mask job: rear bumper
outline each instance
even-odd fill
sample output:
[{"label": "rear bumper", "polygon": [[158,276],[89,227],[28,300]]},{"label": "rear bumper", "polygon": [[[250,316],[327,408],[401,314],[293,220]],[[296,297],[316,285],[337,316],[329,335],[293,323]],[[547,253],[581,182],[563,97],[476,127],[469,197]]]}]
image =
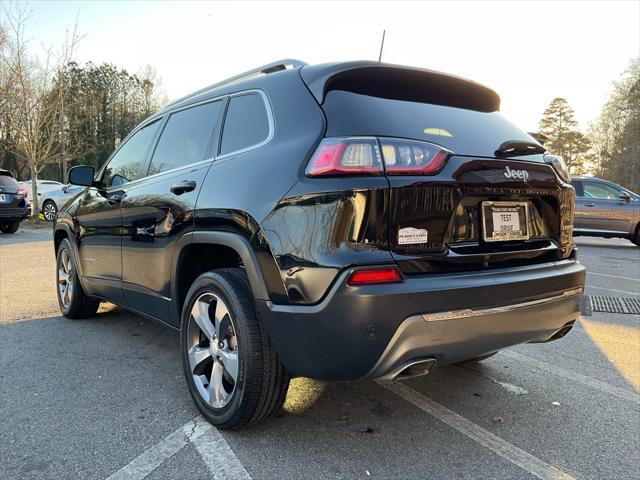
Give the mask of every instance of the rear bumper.
[{"label": "rear bumper", "polygon": [[350,270],[343,272],[323,301],[315,306],[283,306],[259,301],[259,312],[280,358],[293,375],[332,380],[353,380],[363,378],[383,378],[392,375],[406,364],[423,358],[435,359],[439,366],[467,359],[523,342],[548,340],[568,323],[579,318],[581,290],[584,286],[585,268],[574,259],[535,265],[489,271],[408,276],[403,283],[352,287],[345,283]]},{"label": "rear bumper", "polygon": [[28,206],[21,208],[0,208],[0,222],[10,222],[21,221],[27,218],[29,210]]}]

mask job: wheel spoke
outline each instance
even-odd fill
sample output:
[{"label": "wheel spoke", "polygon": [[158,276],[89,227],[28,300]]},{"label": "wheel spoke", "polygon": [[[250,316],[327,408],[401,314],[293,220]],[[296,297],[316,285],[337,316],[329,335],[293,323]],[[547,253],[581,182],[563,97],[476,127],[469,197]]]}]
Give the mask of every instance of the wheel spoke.
[{"label": "wheel spoke", "polygon": [[192,309],[191,314],[197,324],[208,339],[211,340],[215,338],[215,329],[209,317],[209,303],[202,300],[197,300]]},{"label": "wheel spoke", "polygon": [[235,382],[237,380],[238,372],[238,352],[227,349],[223,350],[219,350],[219,354],[225,369],[229,374]]},{"label": "wheel spoke", "polygon": [[226,332],[221,332],[220,329],[221,325],[227,322],[224,322],[225,318],[228,318],[229,312],[226,306],[222,300],[218,300],[216,303],[215,314],[215,320],[216,338],[221,339],[224,337]]},{"label": "wheel spoke", "polygon": [[213,406],[219,406],[223,404],[227,393],[224,388],[222,381],[223,377],[223,368],[221,364],[215,361],[213,364],[211,377],[208,389],[209,397],[209,403]]},{"label": "wheel spoke", "polygon": [[203,348],[198,346],[194,346],[188,351],[188,355],[191,369],[194,373],[201,365],[204,361],[212,357],[208,348]]}]

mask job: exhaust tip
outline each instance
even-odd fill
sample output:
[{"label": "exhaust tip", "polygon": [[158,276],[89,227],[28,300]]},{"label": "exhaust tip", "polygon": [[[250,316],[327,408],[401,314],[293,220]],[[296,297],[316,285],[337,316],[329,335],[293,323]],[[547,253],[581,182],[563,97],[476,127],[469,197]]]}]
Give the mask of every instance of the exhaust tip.
[{"label": "exhaust tip", "polygon": [[380,378],[380,380],[391,381],[397,380],[400,381],[425,375],[429,373],[437,363],[436,359],[430,358],[426,359],[414,360],[413,361],[406,363],[386,375]]}]

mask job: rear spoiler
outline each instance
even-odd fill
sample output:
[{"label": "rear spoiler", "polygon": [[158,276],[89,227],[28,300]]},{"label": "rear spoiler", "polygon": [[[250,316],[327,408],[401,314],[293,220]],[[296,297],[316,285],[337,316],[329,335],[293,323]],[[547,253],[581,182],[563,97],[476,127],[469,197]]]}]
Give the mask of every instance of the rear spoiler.
[{"label": "rear spoiler", "polygon": [[340,90],[383,98],[433,104],[486,112],[499,111],[500,97],[494,90],[477,83],[460,77],[429,70],[369,61],[358,62],[346,62],[307,66],[302,67],[300,71],[303,80],[319,104],[323,103],[327,93],[332,90]]}]

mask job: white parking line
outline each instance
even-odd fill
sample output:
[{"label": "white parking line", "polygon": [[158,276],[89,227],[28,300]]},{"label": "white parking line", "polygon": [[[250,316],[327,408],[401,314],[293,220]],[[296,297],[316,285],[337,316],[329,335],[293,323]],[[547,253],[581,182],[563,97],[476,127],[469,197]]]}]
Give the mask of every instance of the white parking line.
[{"label": "white parking line", "polygon": [[202,417],[195,418],[196,426],[189,438],[196,448],[202,459],[206,465],[213,479],[217,479],[224,480],[228,479],[241,480],[251,480],[251,477],[240,462],[235,454],[219,431],[212,426]]},{"label": "white parking line", "polygon": [[587,285],[586,288],[589,289],[593,289],[606,291],[610,291],[618,293],[629,294],[627,295],[639,296],[640,294],[640,293],[636,292],[628,291],[624,290],[601,287],[591,285]]},{"label": "white parking line", "polygon": [[625,280],[640,282],[640,278],[636,278],[620,276],[601,273],[589,271],[587,271],[587,276],[592,275],[618,279]]},{"label": "white parking line", "polygon": [[528,453],[469,420],[446,408],[403,384],[395,382],[384,382],[378,381],[378,384],[391,391],[408,402],[453,428],[505,459],[536,477],[547,480],[573,479],[572,476]]},{"label": "white parking line", "polygon": [[[128,464],[107,478],[107,480],[134,480],[143,479],[161,465],[164,461],[172,456],[182,449],[188,443],[182,427],[173,432],[160,442],[152,446]],[[193,424],[193,421],[187,424]]]},{"label": "white parking line", "polygon": [[573,479],[570,475],[515,446],[467,419],[461,416],[401,383],[382,382],[378,381],[380,385],[417,407],[487,448],[508,461],[540,479],[550,480]]},{"label": "white parking line", "polygon": [[194,444],[213,479],[226,479],[251,480],[250,476],[244,468],[222,435],[202,417],[198,416],[170,434],[164,439],[143,452],[143,453],[128,464],[110,476],[106,480],[141,480],[150,474],[166,460],[177,453],[190,442]]},{"label": "white parking line", "polygon": [[583,375],[533,358],[510,350],[498,352],[499,354],[530,365],[569,380],[577,382],[617,397],[626,400],[640,404],[640,395],[635,393]]}]

